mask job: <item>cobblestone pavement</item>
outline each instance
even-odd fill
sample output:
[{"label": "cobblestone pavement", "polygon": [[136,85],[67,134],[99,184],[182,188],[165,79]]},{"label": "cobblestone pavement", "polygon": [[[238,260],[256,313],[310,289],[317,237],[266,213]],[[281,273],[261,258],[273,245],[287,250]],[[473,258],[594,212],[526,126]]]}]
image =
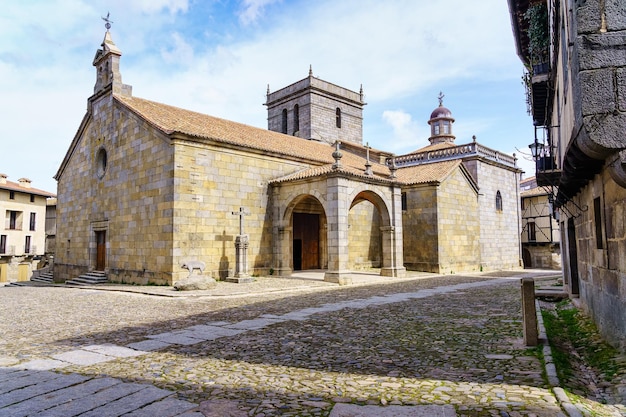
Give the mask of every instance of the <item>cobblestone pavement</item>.
[{"label": "cobblestone pavement", "polygon": [[[442,276],[422,275],[400,280],[362,275],[355,276],[351,286],[338,286],[302,275],[302,279],[259,278],[254,284],[219,283],[215,290],[182,294],[167,287],[108,286],[95,289],[28,286],[0,288],[0,416],[32,415],[32,410],[43,410],[41,416],[97,415],[272,416],[354,416],[358,415],[457,416],[567,416],[546,377],[536,349],[525,348],[522,339],[520,277],[528,272]],[[618,407],[593,404],[597,416],[621,416]]]}]

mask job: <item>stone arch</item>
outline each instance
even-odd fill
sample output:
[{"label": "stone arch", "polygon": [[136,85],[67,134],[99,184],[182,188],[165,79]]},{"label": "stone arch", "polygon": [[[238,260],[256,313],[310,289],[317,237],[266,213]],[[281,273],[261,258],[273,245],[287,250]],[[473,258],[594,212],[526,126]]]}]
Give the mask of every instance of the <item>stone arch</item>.
[{"label": "stone arch", "polygon": [[368,201],[376,207],[380,214],[382,219],[382,223],[381,226],[391,226],[391,216],[389,210],[389,204],[386,203],[384,198],[377,193],[376,191],[367,189],[359,189],[354,191],[350,198],[350,208],[363,201]]},{"label": "stone arch", "polygon": [[348,231],[347,235],[348,253],[348,268],[351,270],[367,270],[373,268],[380,268],[382,264],[382,233],[381,228],[383,223],[380,206],[380,202],[370,196],[368,192],[363,192],[358,194],[351,202],[348,213]]},{"label": "stone arch", "polygon": [[280,217],[284,224],[289,224],[294,208],[299,203],[304,199],[308,197],[315,198],[323,208],[325,213],[327,212],[326,201],[322,193],[318,190],[309,190],[305,193],[299,192],[295,192],[287,196],[285,200],[289,202],[284,207]]},{"label": "stone arch", "polygon": [[320,199],[321,194],[315,190],[310,193],[303,193],[291,198],[285,208],[282,219],[285,226],[284,230],[288,233],[283,233],[282,242],[282,248],[283,264],[288,265],[291,270],[326,269],[328,260],[327,235],[327,223],[326,208]]}]

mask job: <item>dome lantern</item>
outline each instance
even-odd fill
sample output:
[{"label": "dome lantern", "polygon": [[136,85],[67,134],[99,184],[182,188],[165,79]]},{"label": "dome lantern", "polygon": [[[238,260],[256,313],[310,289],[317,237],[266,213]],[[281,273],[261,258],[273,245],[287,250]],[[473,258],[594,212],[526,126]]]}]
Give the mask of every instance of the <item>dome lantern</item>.
[{"label": "dome lantern", "polygon": [[452,125],[455,121],[450,110],[442,105],[444,96],[442,92],[440,92],[438,97],[439,105],[431,114],[428,123],[431,127],[431,136],[429,140],[432,144],[447,143],[454,144],[455,137],[452,133]]}]

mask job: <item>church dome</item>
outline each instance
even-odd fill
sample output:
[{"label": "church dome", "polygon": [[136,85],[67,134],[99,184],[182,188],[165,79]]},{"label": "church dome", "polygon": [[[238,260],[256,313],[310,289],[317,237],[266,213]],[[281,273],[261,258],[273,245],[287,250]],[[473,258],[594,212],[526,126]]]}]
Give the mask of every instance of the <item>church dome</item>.
[{"label": "church dome", "polygon": [[430,115],[430,119],[445,118],[452,118],[452,115],[451,111],[447,108],[440,104]]}]

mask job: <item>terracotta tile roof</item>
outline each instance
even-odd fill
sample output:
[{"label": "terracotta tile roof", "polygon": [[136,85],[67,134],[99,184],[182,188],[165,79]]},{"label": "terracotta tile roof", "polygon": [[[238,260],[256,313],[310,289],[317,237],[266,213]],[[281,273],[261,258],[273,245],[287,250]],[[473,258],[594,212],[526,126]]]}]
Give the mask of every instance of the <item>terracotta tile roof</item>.
[{"label": "terracotta tile roof", "polygon": [[522,198],[526,197],[532,197],[545,195],[549,195],[549,191],[542,187],[535,187],[537,188],[533,188],[521,192],[520,195]]},{"label": "terracotta tile roof", "polygon": [[330,163],[334,161],[331,155],[334,150],[329,144],[306,140],[235,122],[184,109],[134,97],[120,96],[115,95],[115,98],[160,130],[169,135],[176,132],[202,139],[208,139],[225,143],[303,158],[320,163]]},{"label": "terracotta tile roof", "polygon": [[[335,149],[331,144],[303,139],[223,119],[192,111],[135,97],[122,96],[114,95],[115,99],[160,130],[169,135],[177,132],[200,139],[204,139],[282,155],[305,160],[313,165],[332,165],[335,161],[332,155]],[[341,164],[348,169],[365,171],[365,158],[343,150]],[[384,165],[371,162],[374,174],[385,178],[389,176],[389,169]]]},{"label": "terracotta tile roof", "polygon": [[[378,180],[386,180],[390,182],[393,181],[389,178],[389,174],[383,176],[379,171],[378,175],[369,176],[364,173],[364,166],[362,168],[347,166],[342,163],[342,166],[336,170],[333,168],[333,164],[329,164],[311,168],[307,168],[285,176],[272,180],[271,183],[279,183],[302,179],[311,178],[324,175],[333,172],[348,174],[355,177],[359,177],[363,179],[374,178]],[[376,173],[373,168],[374,173]]]},{"label": "terracotta tile roof", "polygon": [[461,160],[449,160],[440,162],[413,166],[398,169],[396,174],[399,181],[408,185],[415,184],[421,184],[433,182],[441,182],[451,174],[453,170],[461,165]]},{"label": "terracotta tile roof", "polygon": [[21,192],[27,194],[31,194],[38,195],[46,197],[56,197],[55,193],[52,193],[42,190],[30,187],[31,188],[21,186],[19,183],[12,182],[7,180],[5,184],[0,183],[0,189],[5,189],[11,191],[16,191]]},{"label": "terracotta tile roof", "polygon": [[[204,139],[277,154],[287,157],[292,157],[304,160],[314,166],[274,180],[273,182],[282,182],[324,175],[333,171],[332,166],[335,161],[332,155],[335,149],[331,144],[303,139],[179,108],[135,97],[119,96],[114,98],[165,134],[179,133],[200,139]],[[456,168],[462,163],[459,159],[397,169],[397,181],[408,184],[416,184],[442,181]],[[373,177],[364,174],[366,158],[354,153],[365,155],[365,147],[350,143],[353,153],[343,149],[340,172],[363,178],[376,178],[389,181],[390,171],[386,165],[372,162]],[[455,146],[450,144],[429,145],[419,151],[440,149]]]}]

